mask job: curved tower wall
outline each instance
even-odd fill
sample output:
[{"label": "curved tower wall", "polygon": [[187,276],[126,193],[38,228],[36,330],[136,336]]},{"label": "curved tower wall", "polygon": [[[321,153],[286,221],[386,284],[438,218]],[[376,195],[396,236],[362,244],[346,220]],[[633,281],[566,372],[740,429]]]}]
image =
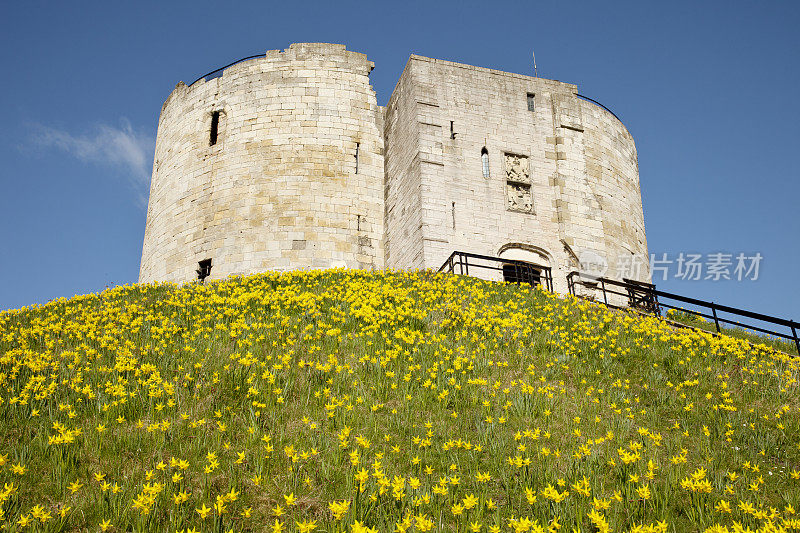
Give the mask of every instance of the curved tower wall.
[{"label": "curved tower wall", "polygon": [[585,100],[578,100],[581,108],[581,119],[584,131],[583,155],[586,180],[597,205],[597,215],[602,223],[603,248],[609,264],[606,276],[615,279],[628,278],[649,282],[651,278],[639,178],[638,157],[633,138],[618,118],[603,108]]},{"label": "curved tower wall", "polygon": [[[601,256],[609,263],[605,276],[650,281],[640,190],[636,149],[631,135],[617,118],[601,107],[577,97],[575,85],[412,55],[386,108],[386,262],[388,268],[438,268],[454,250],[526,260],[551,266],[555,291],[567,293],[566,274],[579,268],[578,258]],[[489,176],[484,176],[483,149],[488,152]],[[622,270],[638,263],[638,269]]]},{"label": "curved tower wall", "polygon": [[[367,76],[374,65],[362,54],[347,51],[343,45],[305,43],[227,68],[221,77],[178,86],[163,105],[160,119],[139,281],[193,281],[200,261],[211,260],[211,279],[260,271],[300,268],[438,268],[454,250],[539,263],[552,268],[554,290],[567,293],[566,276],[571,270],[587,270],[578,260],[607,261],[606,277],[650,280],[636,149],[627,128],[607,109],[578,97],[576,85],[412,55],[385,109],[378,106]],[[211,143],[213,123],[217,129],[216,143]]]},{"label": "curved tower wall", "polygon": [[[188,87],[180,82],[163,106],[160,116],[139,282],[196,280],[199,261],[212,259],[211,278],[275,269],[340,267],[378,269],[384,266],[383,237],[384,175],[382,115],[367,77],[373,66],[364,54],[347,51],[343,45],[321,44],[295,44],[285,51],[269,51],[265,57],[242,62],[226,69],[221,77],[199,81]],[[210,144],[213,114],[218,112],[216,144]]]}]

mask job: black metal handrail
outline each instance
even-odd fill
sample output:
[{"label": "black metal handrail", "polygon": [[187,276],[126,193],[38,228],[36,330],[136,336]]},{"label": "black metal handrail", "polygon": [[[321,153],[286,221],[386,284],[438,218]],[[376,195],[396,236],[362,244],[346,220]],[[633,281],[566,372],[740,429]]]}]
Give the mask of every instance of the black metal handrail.
[{"label": "black metal handrail", "polygon": [[599,102],[593,99],[583,95],[576,93],[575,92],[575,96],[585,100],[593,103],[599,106],[604,109],[617,119],[620,122],[622,122],[620,118],[607,107]]},{"label": "black metal handrail", "polygon": [[[567,277],[569,293],[576,297],[576,286],[581,286],[602,292],[603,302],[607,307],[620,308],[624,307],[609,302],[609,295],[621,296],[627,299],[628,307],[651,313],[660,316],[663,309],[671,310],[713,320],[717,333],[721,333],[721,324],[726,324],[766,334],[782,339],[794,341],[798,353],[800,356],[800,338],[798,334],[800,324],[794,321],[684,296],[659,290],[652,284],[630,280],[619,281],[600,277],[582,277],[578,271],[572,271]],[[781,326],[788,329],[791,334],[758,325],[748,324],[720,316],[720,312],[767,324]],[[703,310],[686,308],[682,305],[690,305]],[[679,302],[680,306],[671,302]]]},{"label": "black metal handrail", "polygon": [[266,57],[266,54],[261,54],[257,55],[253,55],[240,59],[229,64],[214,70],[203,75],[196,79],[190,86],[205,78],[210,78],[212,79],[220,76],[213,76],[214,74],[221,73],[226,69],[234,65],[242,62],[248,60],[261,57]]},{"label": "black metal handrail", "polygon": [[549,291],[553,290],[551,267],[521,260],[501,258],[458,251],[454,251],[439,269],[439,272],[445,271],[451,273],[456,273],[470,276],[470,268],[492,270],[502,272],[505,280],[520,283],[528,283],[535,286],[541,284]]}]

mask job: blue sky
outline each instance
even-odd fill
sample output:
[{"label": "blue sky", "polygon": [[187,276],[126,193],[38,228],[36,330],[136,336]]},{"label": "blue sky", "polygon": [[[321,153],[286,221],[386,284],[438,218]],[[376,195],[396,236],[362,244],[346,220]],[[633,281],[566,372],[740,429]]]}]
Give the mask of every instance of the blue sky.
[{"label": "blue sky", "polygon": [[539,76],[578,84],[580,91],[615,111],[633,135],[638,149],[646,228],[650,252],[674,258],[680,253],[762,254],[758,281],[675,280],[673,264],[668,281],[655,280],[661,289],[800,320],[800,288],[795,275],[800,263],[799,168],[794,157],[800,145],[800,68],[800,3],[796,2],[307,2],[29,2],[6,3],[0,29],[0,56],[4,70],[0,88],[4,109],[0,138],[0,309],[14,308],[137,281],[155,136],[160,107],[178,81],[191,82],[201,74],[242,57],[288,46],[292,42],[335,42],[367,54],[377,65],[370,78],[381,105],[386,103],[410,53],[531,75],[531,49],[535,49]]}]

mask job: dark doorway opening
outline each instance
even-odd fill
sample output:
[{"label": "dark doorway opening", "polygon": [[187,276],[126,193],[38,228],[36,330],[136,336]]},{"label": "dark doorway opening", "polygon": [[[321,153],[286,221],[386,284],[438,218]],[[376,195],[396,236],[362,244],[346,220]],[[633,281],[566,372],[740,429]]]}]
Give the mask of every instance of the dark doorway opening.
[{"label": "dark doorway opening", "polygon": [[541,270],[530,265],[527,265],[523,263],[505,263],[503,266],[503,273],[504,281],[515,283],[527,283],[533,286],[541,285]]}]

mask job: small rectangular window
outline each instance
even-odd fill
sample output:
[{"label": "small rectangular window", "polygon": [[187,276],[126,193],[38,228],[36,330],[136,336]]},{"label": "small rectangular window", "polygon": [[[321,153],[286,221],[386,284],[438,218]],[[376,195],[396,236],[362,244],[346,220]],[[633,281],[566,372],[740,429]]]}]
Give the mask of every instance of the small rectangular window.
[{"label": "small rectangular window", "polygon": [[206,259],[198,262],[199,267],[196,271],[198,276],[198,280],[202,281],[203,283],[204,279],[210,276],[212,261],[211,259]]},{"label": "small rectangular window", "polygon": [[535,94],[533,93],[527,93],[527,106],[528,110],[532,112],[535,111]]},{"label": "small rectangular window", "polygon": [[211,118],[210,139],[209,144],[211,147],[217,143],[219,123],[220,111],[213,111]]}]

